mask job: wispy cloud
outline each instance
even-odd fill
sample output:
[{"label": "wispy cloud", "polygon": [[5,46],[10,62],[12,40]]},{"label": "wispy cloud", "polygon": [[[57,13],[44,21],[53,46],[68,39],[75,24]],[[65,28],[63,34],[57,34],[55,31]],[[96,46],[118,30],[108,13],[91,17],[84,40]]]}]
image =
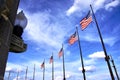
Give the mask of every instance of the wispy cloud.
[{"label": "wispy cloud", "polygon": [[95,60],[92,58],[88,59],[85,59],[84,61],[85,65],[92,65],[96,64]]},{"label": "wispy cloud", "polygon": [[46,47],[51,47],[57,49],[59,49],[60,48],[62,43],[64,42],[65,38],[64,38],[66,35],[68,31],[67,30],[69,29],[65,29],[67,28],[63,26],[65,25],[58,23],[60,22],[54,21],[55,17],[56,16],[51,16],[53,15],[49,14],[49,12],[37,12],[39,13],[35,13],[33,14],[29,13],[27,14],[28,20],[28,24],[25,30],[25,32],[24,36],[27,37],[24,39],[29,40],[31,40],[36,43],[42,47],[42,45],[46,45]]},{"label": "wispy cloud", "polygon": [[66,15],[70,16],[71,14],[75,12],[79,12],[83,11],[88,8],[91,2],[91,0],[84,1],[82,0],[74,0],[74,2],[72,6],[66,11]]},{"label": "wispy cloud", "polygon": [[107,0],[96,0],[94,1],[93,2],[93,6],[96,12],[98,9],[104,8],[105,2]]},{"label": "wispy cloud", "polygon": [[107,10],[111,10],[112,7],[116,7],[120,2],[119,0],[115,0],[105,5],[105,9]]},{"label": "wispy cloud", "polygon": [[[72,6],[67,10],[66,15],[68,15],[68,16],[76,12],[84,12],[84,10],[86,10],[90,8],[89,5],[92,4],[95,11],[100,10],[98,9],[105,8],[107,10],[108,10],[113,7],[116,7],[119,3],[120,1],[118,0],[111,1],[111,0],[108,1],[104,0],[85,0],[87,1],[81,0],[74,0],[74,2]],[[82,7],[82,8],[81,9],[81,7]]]},{"label": "wispy cloud", "polygon": [[[96,30],[95,31],[94,29],[90,31],[89,33],[89,31],[85,33],[85,32],[81,34],[84,34],[84,36],[81,35],[81,37],[84,41],[93,42],[100,42],[100,38],[98,34],[98,33],[95,32]],[[117,40],[117,36],[110,36],[106,34],[103,35],[105,36],[102,36],[104,43],[110,46],[113,46],[118,39]],[[92,31],[93,31],[92,33],[91,31]]]},{"label": "wispy cloud", "polygon": [[[50,23],[50,15],[45,13],[35,13],[37,14],[33,14],[31,17],[27,17],[30,19],[28,19],[29,21],[28,25],[26,29],[27,32],[29,37],[28,38],[34,41],[40,43],[38,44],[42,44],[43,43],[48,45],[48,44],[52,46],[59,46],[62,40],[61,41],[62,37],[60,36],[54,36],[52,35],[52,31],[53,31],[52,28],[57,26],[58,27],[58,31],[59,30],[62,32],[61,28],[60,30],[57,24],[54,24]],[[59,33],[55,32],[53,33],[56,33],[56,35]]]}]

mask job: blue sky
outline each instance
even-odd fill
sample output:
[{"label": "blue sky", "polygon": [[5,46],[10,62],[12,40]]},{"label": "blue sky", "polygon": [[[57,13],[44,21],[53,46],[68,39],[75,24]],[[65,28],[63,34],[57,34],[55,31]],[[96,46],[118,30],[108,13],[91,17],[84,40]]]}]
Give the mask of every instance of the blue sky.
[{"label": "blue sky", "polygon": [[[45,80],[50,80],[51,78],[51,64],[49,64],[49,59],[53,52],[54,56],[54,57],[55,80],[62,80],[63,76],[62,67],[62,57],[60,60],[58,57],[58,53],[61,47],[63,42],[64,46],[65,62],[66,76],[66,80],[83,80],[83,78],[81,70],[81,64],[79,51],[78,42],[77,42],[71,46],[68,44],[68,40],[71,35],[75,32],[76,28],[77,25],[79,27],[78,28],[80,39],[82,50],[84,62],[85,63],[86,75],[87,80],[96,80],[96,78],[100,80],[110,80],[110,76],[108,68],[106,63],[104,59],[104,54],[100,41],[96,26],[94,21],[83,31],[82,32],[79,23],[79,21],[86,16],[86,15],[90,9],[90,4],[92,4],[102,35],[108,55],[110,55],[111,54],[115,62],[116,67],[118,71],[119,76],[120,74],[120,40],[119,36],[120,32],[120,1],[118,0],[85,0],[87,1],[81,0],[29,0],[21,0],[20,3],[18,11],[23,10],[25,14],[28,19],[28,23],[27,26],[24,31],[23,36],[22,36],[25,42],[28,46],[27,51],[19,54],[14,53],[10,53],[8,59],[8,60],[5,77],[6,79],[8,75],[8,71],[13,71],[11,74],[11,80],[16,80],[16,75],[17,71],[20,71],[20,77],[19,75],[20,80],[24,79],[26,67],[28,66],[28,80],[32,79],[34,64],[36,65],[36,71],[35,80],[42,80],[42,70],[40,66],[45,58],[46,71],[45,72]],[[115,78],[116,76],[114,72]]]}]

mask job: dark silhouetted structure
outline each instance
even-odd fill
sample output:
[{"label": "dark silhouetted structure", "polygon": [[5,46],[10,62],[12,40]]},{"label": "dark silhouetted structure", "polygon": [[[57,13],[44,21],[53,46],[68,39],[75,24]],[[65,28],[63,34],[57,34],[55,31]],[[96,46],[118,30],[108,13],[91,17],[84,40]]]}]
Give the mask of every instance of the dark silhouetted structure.
[{"label": "dark silhouetted structure", "polygon": [[19,3],[19,0],[0,0],[0,2],[3,2],[1,3],[0,4],[3,4],[1,5],[0,6],[0,80],[3,80],[4,78],[5,70],[8,57],[8,54],[11,40],[13,28],[13,26],[15,19]]}]

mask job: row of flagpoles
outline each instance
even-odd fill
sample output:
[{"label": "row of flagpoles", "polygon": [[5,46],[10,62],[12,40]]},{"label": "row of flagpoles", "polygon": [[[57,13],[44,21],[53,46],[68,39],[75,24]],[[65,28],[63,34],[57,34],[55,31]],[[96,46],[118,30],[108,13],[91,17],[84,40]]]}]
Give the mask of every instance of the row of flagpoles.
[{"label": "row of flagpoles", "polygon": [[[96,18],[93,10],[91,4],[90,7],[91,9],[86,16],[80,21],[81,28],[83,31],[86,27],[87,29],[87,27],[93,20],[94,19],[98,32],[102,46],[105,56],[105,60],[107,63],[107,64],[111,78],[111,80],[115,80],[115,77],[114,77],[112,69],[110,63],[110,56],[108,56],[104,43],[102,37],[99,27],[98,22],[97,24],[97,19]],[[86,80],[85,70],[84,63],[83,59],[81,46],[80,41],[79,32],[78,34],[78,29],[76,26],[76,32],[75,30],[74,34],[72,34],[69,40],[69,44],[71,45],[75,43],[77,41],[78,41],[79,51],[80,49],[79,53],[80,51],[80,56],[82,67],[82,69],[83,79]],[[62,43],[62,48],[60,50],[58,54],[59,58],[62,56],[63,64],[63,80],[66,80],[65,75],[65,69],[64,54],[63,45]],[[53,54],[52,52],[52,57],[51,55],[49,63],[51,64],[52,62],[52,80],[54,80],[54,61],[53,57],[54,59]],[[41,69],[43,69],[43,80],[45,80],[45,58],[43,62],[41,65]],[[116,75],[118,80],[120,80],[120,79],[117,72],[114,62],[111,56],[111,61],[113,65]],[[34,65],[33,80],[35,79],[35,65]],[[28,68],[27,66],[25,80],[27,80],[27,74]],[[92,17],[93,14],[93,19]],[[19,73],[18,74],[19,76]]]},{"label": "row of flagpoles", "polygon": [[[110,62],[110,58],[108,54],[107,53],[103,40],[99,27],[99,25],[98,25],[96,17],[93,10],[92,6],[90,5],[91,10],[88,12],[87,16],[80,21],[81,29],[84,30],[93,20],[94,17],[94,19],[98,32],[102,46],[105,56],[105,60],[107,63],[107,64],[111,78],[111,80],[115,80],[115,77],[114,77],[112,69],[109,60]],[[69,43],[70,45],[74,44],[77,40],[78,42],[80,52],[80,56],[82,67],[83,79],[86,80],[86,78],[84,64],[82,53],[81,44],[80,43],[80,39],[78,31],[78,29],[76,26],[76,32],[75,30],[74,34],[72,34],[69,40]],[[59,52],[59,54],[58,52],[59,57],[63,56],[63,80],[66,80],[65,75],[65,65],[64,58],[63,45],[62,46],[62,47]],[[51,62],[53,66],[52,67],[52,80],[54,80],[54,67],[53,69],[54,65],[53,60],[53,54],[50,59],[50,64]],[[111,60],[116,74],[118,80],[120,80],[119,76],[118,75],[117,71],[115,67],[113,59]],[[44,74],[45,68],[45,59],[41,66],[43,69],[44,67],[43,71],[43,75]],[[44,80],[44,75],[43,76],[43,80]],[[93,14],[93,18],[92,17]]]},{"label": "row of flagpoles", "polygon": [[[52,62],[52,80],[54,80],[54,65],[53,52],[52,55],[50,58],[49,63],[51,64]],[[119,77],[118,72],[117,74],[117,69],[116,69],[114,61],[111,55],[108,57],[110,57],[112,64],[113,67],[117,78],[117,80],[120,80]],[[43,80],[45,80],[45,58],[43,62],[41,65],[41,69],[43,69]],[[28,66],[26,66],[25,76],[24,80],[28,80]],[[34,63],[33,74],[33,78],[29,80],[35,80],[35,65]],[[60,58],[62,55],[60,54],[63,54],[63,49],[62,47],[58,54]],[[10,79],[11,75],[11,71],[9,71],[8,76],[8,78],[4,80],[12,80]],[[65,69],[63,69],[63,75],[63,80],[66,80],[65,75]],[[17,73],[16,80],[19,80],[20,72],[18,71]],[[85,68],[84,71],[82,71],[84,75],[84,77],[83,75],[84,79],[86,79],[85,72]],[[66,66],[62,67],[64,68]],[[61,56],[60,57],[60,55],[61,55]],[[63,62],[64,64],[64,61]]]},{"label": "row of flagpoles", "polygon": [[[59,52],[58,54],[59,58],[62,57],[63,63],[63,80],[66,80],[65,75],[65,66],[64,59],[64,55],[63,44],[62,47]],[[53,52],[52,55],[50,58],[49,64],[50,63],[51,64],[52,62],[52,80],[54,80],[54,63]],[[41,69],[43,69],[43,80],[44,80],[45,74],[45,58],[43,62],[41,65]]]}]

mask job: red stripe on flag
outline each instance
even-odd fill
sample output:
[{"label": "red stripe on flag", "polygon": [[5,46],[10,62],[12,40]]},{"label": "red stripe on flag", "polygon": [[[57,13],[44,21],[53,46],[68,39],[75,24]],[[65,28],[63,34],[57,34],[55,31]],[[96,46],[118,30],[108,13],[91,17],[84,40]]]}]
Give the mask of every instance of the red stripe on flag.
[{"label": "red stripe on flag", "polygon": [[80,21],[81,29],[84,30],[92,21],[92,16],[87,17],[89,18],[84,18],[84,19]]},{"label": "red stripe on flag", "polygon": [[61,48],[58,54],[59,58],[63,55],[63,48]]},{"label": "red stripe on flag", "polygon": [[53,61],[53,56],[51,56],[50,59],[49,63],[51,64]]},{"label": "red stripe on flag", "polygon": [[78,40],[76,32],[73,34],[72,34],[69,40],[69,44],[72,45],[73,44]]},{"label": "red stripe on flag", "polygon": [[41,69],[44,68],[44,61],[41,65]]}]

